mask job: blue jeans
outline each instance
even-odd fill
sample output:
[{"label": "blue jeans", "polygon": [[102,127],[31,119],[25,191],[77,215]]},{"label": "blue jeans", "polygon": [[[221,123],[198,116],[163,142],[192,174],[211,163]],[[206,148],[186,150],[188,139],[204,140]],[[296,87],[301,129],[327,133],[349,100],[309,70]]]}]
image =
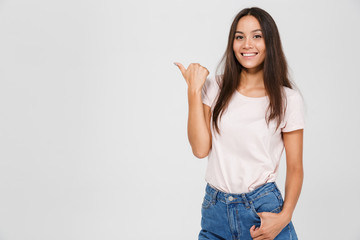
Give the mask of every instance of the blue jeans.
[{"label": "blue jeans", "polygon": [[[226,193],[215,189],[208,184],[206,185],[205,194],[202,205],[201,212],[202,216],[201,221],[201,230],[198,236],[199,240],[207,239],[218,240],[252,240],[250,233],[251,226],[260,227],[261,222],[257,212],[272,212],[277,213],[281,212],[283,205],[283,198],[279,189],[275,182],[269,182],[248,193],[236,194]],[[276,236],[275,240],[298,240],[292,221]]]}]

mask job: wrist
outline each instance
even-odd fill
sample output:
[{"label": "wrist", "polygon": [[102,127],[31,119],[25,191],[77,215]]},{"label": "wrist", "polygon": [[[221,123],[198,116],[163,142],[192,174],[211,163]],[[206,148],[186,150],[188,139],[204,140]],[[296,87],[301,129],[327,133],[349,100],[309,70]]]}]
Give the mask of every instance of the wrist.
[{"label": "wrist", "polygon": [[187,92],[188,90],[188,94],[197,95],[201,95],[201,89],[196,89],[188,88]]},{"label": "wrist", "polygon": [[281,211],[279,214],[282,218],[286,224],[286,226],[289,222],[290,223],[292,217],[292,213],[285,211]]}]

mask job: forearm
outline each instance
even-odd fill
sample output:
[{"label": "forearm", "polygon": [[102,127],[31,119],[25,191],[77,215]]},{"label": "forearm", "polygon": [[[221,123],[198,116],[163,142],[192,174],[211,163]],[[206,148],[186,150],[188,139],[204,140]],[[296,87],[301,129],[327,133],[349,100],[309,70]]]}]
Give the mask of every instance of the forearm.
[{"label": "forearm", "polygon": [[207,126],[204,114],[204,110],[201,95],[201,90],[196,91],[188,89],[188,101],[189,105],[188,126],[188,138],[193,152],[196,157],[201,158],[206,157],[209,151],[211,146],[210,139],[210,130]]},{"label": "forearm", "polygon": [[288,223],[290,222],[296,205],[300,195],[303,181],[303,169],[302,167],[298,167],[296,168],[288,168],[287,171],[286,176],[285,191],[285,195],[283,207],[281,214]]}]

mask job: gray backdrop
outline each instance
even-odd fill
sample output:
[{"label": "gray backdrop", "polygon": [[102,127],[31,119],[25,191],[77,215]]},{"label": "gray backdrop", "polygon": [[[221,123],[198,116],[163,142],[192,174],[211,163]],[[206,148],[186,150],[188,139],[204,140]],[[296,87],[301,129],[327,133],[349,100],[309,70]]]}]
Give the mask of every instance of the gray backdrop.
[{"label": "gray backdrop", "polygon": [[[193,156],[187,137],[187,85],[174,61],[180,62],[186,67],[194,61],[208,67],[211,76],[225,49],[230,25],[234,16],[244,7],[257,6],[269,12],[277,23],[292,76],[304,96],[306,105],[306,128],[304,132],[304,182],[302,192],[292,219],[300,239],[360,239],[359,204],[360,197],[358,180],[360,119],[359,108],[360,1],[222,1],[208,0],[164,1],[67,0],[59,1],[35,0],[1,0],[0,8],[0,240],[55,240],[170,239],[175,240],[196,239],[200,228],[201,205],[206,183],[204,179],[207,158],[199,159]],[[285,159],[283,155],[280,175],[277,182],[283,193],[285,181]]]}]

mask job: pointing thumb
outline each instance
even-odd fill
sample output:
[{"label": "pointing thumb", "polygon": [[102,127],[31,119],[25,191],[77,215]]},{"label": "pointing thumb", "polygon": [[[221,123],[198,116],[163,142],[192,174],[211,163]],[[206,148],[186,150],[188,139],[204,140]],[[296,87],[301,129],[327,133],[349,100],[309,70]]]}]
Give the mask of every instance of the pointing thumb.
[{"label": "pointing thumb", "polygon": [[185,76],[185,72],[186,70],[184,66],[180,63],[176,62],[173,63],[177,66],[178,66],[178,67],[180,70],[183,76]]}]

